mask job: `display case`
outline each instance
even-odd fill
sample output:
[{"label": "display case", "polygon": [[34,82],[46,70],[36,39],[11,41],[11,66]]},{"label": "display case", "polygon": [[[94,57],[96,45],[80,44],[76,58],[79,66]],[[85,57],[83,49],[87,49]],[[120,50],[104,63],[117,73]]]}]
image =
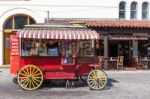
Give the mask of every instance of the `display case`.
[{"label": "display case", "polygon": [[21,43],[22,43],[20,55],[23,56],[39,56],[37,57],[46,56],[59,56],[59,52],[60,54],[59,50],[58,41],[50,40],[38,40],[34,39],[30,40],[31,39],[25,40],[27,39],[22,39]]},{"label": "display case", "polygon": [[61,63],[63,65],[75,65],[75,61],[77,48],[77,42],[76,42],[72,40],[67,40],[69,41],[62,41],[60,45],[61,45],[61,52],[62,56]]}]

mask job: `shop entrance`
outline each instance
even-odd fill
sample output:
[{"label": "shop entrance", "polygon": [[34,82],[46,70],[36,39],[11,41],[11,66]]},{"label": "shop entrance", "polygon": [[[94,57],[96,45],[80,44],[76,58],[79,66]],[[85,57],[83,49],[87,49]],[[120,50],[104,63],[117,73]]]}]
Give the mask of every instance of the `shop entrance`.
[{"label": "shop entrance", "polygon": [[5,21],[3,28],[4,32],[3,30],[4,35],[3,40],[4,40],[3,43],[4,41],[3,46],[3,52],[4,50],[3,54],[4,52],[3,59],[3,63],[6,64],[10,64],[10,36],[12,32],[13,31],[15,30],[24,28],[24,25],[35,24],[35,20],[30,17],[31,16],[23,15],[14,15],[10,17]]},{"label": "shop entrance", "polygon": [[131,46],[132,46],[130,41],[121,41],[115,40],[117,41],[113,40],[115,41],[110,41],[109,44],[109,57],[114,57],[123,56],[124,58],[124,66],[126,67],[131,66],[132,55],[132,51],[130,50]]},{"label": "shop entrance", "polygon": [[4,35],[4,62],[5,64],[9,64],[10,62],[9,55],[10,57],[10,33],[8,32],[7,31]]}]

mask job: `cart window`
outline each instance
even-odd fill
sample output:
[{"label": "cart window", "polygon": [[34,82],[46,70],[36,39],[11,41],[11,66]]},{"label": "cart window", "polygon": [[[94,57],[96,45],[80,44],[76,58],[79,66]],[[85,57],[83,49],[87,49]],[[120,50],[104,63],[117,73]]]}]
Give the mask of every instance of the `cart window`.
[{"label": "cart window", "polygon": [[60,49],[60,51],[62,56],[61,63],[62,65],[69,64],[74,65],[75,63],[75,59],[77,52],[77,41],[73,40],[63,40],[59,43]]},{"label": "cart window", "polygon": [[35,40],[31,39],[33,40],[29,39],[23,39],[21,42],[21,55],[24,56],[58,56],[60,55],[59,53],[59,49],[58,42],[57,40],[53,41],[55,40],[43,40],[33,39]]},{"label": "cart window", "polygon": [[80,44],[79,52],[79,56],[92,56],[93,55],[92,50],[92,42],[90,41],[81,41]]}]

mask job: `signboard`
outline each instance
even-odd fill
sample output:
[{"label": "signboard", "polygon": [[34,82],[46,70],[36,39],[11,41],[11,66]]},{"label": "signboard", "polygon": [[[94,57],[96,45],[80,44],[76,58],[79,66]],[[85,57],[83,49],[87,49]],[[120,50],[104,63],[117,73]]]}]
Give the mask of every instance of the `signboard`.
[{"label": "signboard", "polygon": [[19,55],[19,43],[17,38],[12,38],[11,43],[11,53],[9,54],[14,55]]}]

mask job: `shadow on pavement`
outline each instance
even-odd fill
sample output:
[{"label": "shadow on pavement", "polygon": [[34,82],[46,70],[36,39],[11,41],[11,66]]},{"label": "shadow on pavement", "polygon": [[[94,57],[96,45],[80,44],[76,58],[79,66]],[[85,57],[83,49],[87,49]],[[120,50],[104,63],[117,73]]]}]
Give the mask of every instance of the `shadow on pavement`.
[{"label": "shadow on pavement", "polygon": [[[66,84],[66,80],[45,80],[42,85],[41,88],[65,88]],[[82,87],[86,87],[87,85],[88,84],[80,80],[76,81],[72,81],[74,84],[74,88]]]},{"label": "shadow on pavement", "polygon": [[[42,90],[43,88],[45,89],[49,88],[47,89],[52,88],[65,88],[66,84],[66,80],[45,80],[41,87]],[[120,82],[116,80],[111,78],[108,78],[108,81],[105,88],[103,89],[105,90],[107,90],[112,89],[110,88],[114,86],[114,83],[118,83]],[[74,84],[74,88],[84,87],[88,87],[87,83],[86,83],[79,79],[78,81],[72,81]]]},{"label": "shadow on pavement", "polygon": [[108,81],[106,85],[105,89],[108,90],[115,85],[113,85],[114,83],[118,83],[120,82],[116,80],[111,78],[108,78]]}]

